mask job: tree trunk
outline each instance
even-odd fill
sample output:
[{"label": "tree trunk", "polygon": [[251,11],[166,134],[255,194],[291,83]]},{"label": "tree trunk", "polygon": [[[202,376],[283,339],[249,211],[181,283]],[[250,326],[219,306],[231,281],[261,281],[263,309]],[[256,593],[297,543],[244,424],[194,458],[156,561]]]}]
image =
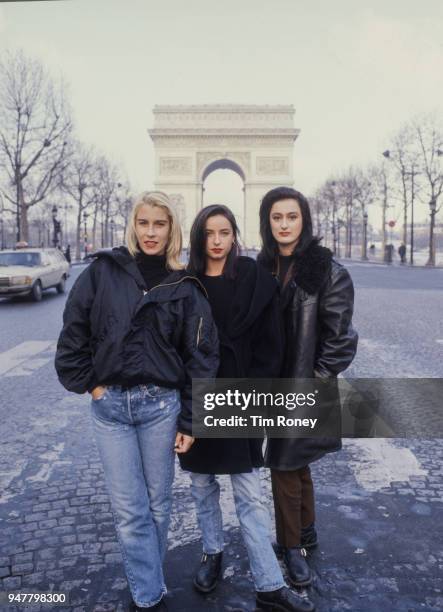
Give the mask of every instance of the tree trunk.
[{"label": "tree trunk", "polygon": [[98,206],[96,206],[94,212],[93,220],[92,235],[93,249],[96,250],[97,248],[97,222],[98,210]]},{"label": "tree trunk", "polygon": [[77,217],[76,232],[76,259],[80,261],[81,255],[80,247],[81,237],[81,209],[79,205]]},{"label": "tree trunk", "polygon": [[386,224],[387,220],[387,208],[388,204],[387,201],[388,189],[386,177],[384,175],[383,195],[382,216],[382,258],[384,258],[385,251],[387,240]]},{"label": "tree trunk", "polygon": [[108,199],[106,203],[105,216],[105,247],[109,247],[109,212],[110,204]]},{"label": "tree trunk", "polygon": [[402,240],[405,246],[407,245],[407,193],[406,186],[404,178],[403,179],[403,232],[403,240]]},{"label": "tree trunk", "polygon": [[435,238],[434,234],[435,222],[435,211],[432,211],[431,214],[430,224],[429,247],[429,256],[426,266],[435,266]]},{"label": "tree trunk", "polygon": [[352,249],[353,235],[352,237],[353,230],[352,223],[353,225],[352,212],[352,205],[351,203],[350,215],[350,219],[349,238],[348,257],[351,258],[352,256]]},{"label": "tree trunk", "polygon": [[345,239],[346,243],[345,256],[350,259],[351,253],[352,231],[352,200],[351,202],[347,202],[346,207],[346,235]]},{"label": "tree trunk", "polygon": [[20,231],[19,235],[21,241],[29,241],[29,235],[28,212],[28,206],[22,201],[20,208]]}]

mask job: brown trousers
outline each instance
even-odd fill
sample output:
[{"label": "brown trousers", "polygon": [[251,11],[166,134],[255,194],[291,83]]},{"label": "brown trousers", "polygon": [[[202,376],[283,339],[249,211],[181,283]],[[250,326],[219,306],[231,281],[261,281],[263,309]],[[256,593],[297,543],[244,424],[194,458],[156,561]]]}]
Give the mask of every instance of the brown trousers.
[{"label": "brown trousers", "polygon": [[315,520],[314,489],[309,465],[298,470],[284,471],[271,469],[271,475],[275,514],[276,532],[277,543],[285,547],[291,547],[300,546],[301,540],[301,529],[306,528],[313,524]]}]

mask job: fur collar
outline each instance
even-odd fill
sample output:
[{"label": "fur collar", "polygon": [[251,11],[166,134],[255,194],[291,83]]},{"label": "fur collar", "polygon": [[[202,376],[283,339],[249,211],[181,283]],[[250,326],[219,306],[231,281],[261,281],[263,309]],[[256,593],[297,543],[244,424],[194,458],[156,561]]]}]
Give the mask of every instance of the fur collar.
[{"label": "fur collar", "polygon": [[326,278],[330,273],[332,260],[332,252],[327,248],[322,246],[314,239],[309,246],[305,249],[303,253],[296,253],[294,256],[294,280],[297,286],[300,286],[307,294],[314,294],[318,292]]}]

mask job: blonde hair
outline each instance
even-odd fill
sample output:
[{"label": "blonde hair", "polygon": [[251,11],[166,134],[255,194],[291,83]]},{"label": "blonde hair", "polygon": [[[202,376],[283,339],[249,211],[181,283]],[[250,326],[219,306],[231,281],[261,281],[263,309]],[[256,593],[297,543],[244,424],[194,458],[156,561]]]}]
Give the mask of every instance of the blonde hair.
[{"label": "blonde hair", "polygon": [[170,224],[170,230],[168,242],[166,249],[166,266],[171,270],[178,270],[186,267],[180,261],[182,246],[182,234],[180,225],[176,211],[167,194],[159,191],[144,191],[135,198],[128,222],[125,239],[127,248],[134,258],[140,251],[135,230],[137,214],[142,206],[147,205],[154,207],[158,207],[166,211]]}]

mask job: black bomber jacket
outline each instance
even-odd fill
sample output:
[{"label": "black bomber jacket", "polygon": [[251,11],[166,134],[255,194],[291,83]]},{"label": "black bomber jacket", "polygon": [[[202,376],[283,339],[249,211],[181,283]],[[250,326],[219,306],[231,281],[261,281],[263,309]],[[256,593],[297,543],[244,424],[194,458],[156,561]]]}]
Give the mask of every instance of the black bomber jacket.
[{"label": "black bomber jacket", "polygon": [[80,274],[68,297],[63,316],[63,327],[58,340],[55,365],[60,382],[69,391],[84,393],[99,385],[118,384],[128,386],[151,383],[180,390],[182,407],[179,422],[179,431],[191,434],[192,412],[192,378],[215,378],[219,365],[218,336],[204,288],[199,281],[184,270],[174,271],[160,284],[147,291],[136,263],[124,246],[109,251],[99,252],[93,262]]}]

